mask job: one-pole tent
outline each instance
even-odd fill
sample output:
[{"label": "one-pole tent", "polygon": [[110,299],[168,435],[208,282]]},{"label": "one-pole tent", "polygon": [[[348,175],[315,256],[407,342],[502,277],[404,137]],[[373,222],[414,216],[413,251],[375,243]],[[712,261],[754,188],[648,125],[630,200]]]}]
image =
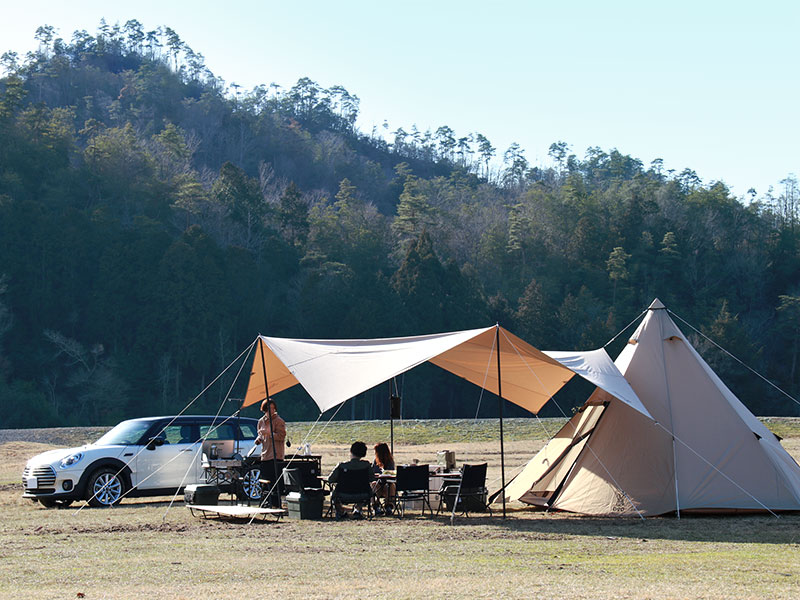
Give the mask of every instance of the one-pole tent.
[{"label": "one-pole tent", "polygon": [[602,389],[594,391],[586,403],[505,489],[506,500],[517,500],[550,508],[592,515],[655,515],[680,511],[800,510],[800,468],[775,437],[725,385],[700,356],[669,315],[663,304],[656,299],[615,363],[654,419],[649,419],[612,398]]},{"label": "one-pole tent", "polygon": [[243,408],[299,384],[307,391],[322,413],[349,399],[425,362],[430,362],[499,396],[501,403],[505,399],[535,414],[568,381],[577,374],[649,419],[649,414],[604,350],[545,354],[498,325],[486,328],[412,337],[345,340],[294,339],[259,336]]}]

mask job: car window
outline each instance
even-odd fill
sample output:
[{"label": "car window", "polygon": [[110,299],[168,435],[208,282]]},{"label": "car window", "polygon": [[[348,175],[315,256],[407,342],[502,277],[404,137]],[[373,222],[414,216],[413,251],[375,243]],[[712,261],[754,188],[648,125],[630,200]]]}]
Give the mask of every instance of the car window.
[{"label": "car window", "polygon": [[242,436],[241,439],[255,439],[257,436],[257,431],[255,423],[242,423],[240,427],[241,432]]},{"label": "car window", "polygon": [[235,439],[235,423],[223,423],[215,426],[209,425],[200,425],[200,434],[203,439]]},{"label": "car window", "polygon": [[158,437],[162,437],[167,444],[193,443],[199,440],[197,429],[193,424],[173,424],[166,427],[163,433]]},{"label": "car window", "polygon": [[124,421],[113,428],[95,442],[98,445],[130,445],[139,443],[142,437],[152,425],[153,421]]}]

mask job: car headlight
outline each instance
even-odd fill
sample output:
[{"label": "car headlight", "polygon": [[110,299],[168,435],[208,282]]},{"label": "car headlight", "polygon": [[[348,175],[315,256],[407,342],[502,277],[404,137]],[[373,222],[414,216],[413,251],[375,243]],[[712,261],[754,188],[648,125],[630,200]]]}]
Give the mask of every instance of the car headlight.
[{"label": "car headlight", "polygon": [[73,454],[66,457],[60,461],[60,468],[66,468],[72,466],[79,462],[83,457],[83,453],[80,452]]}]

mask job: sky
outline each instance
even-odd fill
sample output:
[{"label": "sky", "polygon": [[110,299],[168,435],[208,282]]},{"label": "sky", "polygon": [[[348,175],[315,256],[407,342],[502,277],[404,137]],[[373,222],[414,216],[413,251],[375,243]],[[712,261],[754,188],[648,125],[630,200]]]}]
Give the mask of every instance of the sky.
[{"label": "sky", "polygon": [[111,24],[137,18],[146,30],[169,25],[196,52],[202,53],[213,74],[246,89],[273,82],[287,89],[304,76],[327,88],[339,84],[360,98],[359,128],[366,133],[388,121],[389,130],[450,126],[458,137],[480,131],[501,153],[516,141],[533,166],[551,166],[549,144],[563,140],[579,158],[590,146],[630,154],[648,164],[655,158],[663,159],[665,169],[694,169],[704,182],[723,181],[742,199],[752,187],[761,198],[771,185],[780,194],[782,178],[800,173],[800,80],[798,76],[800,1],[673,0],[669,2],[553,0],[476,2],[471,0],[315,1],[240,0],[235,3],[201,0],[140,0],[135,3],[111,3],[106,0],[38,0],[32,5],[17,3],[5,8],[0,28],[0,52],[15,51],[22,55],[36,47],[34,32],[41,25],[52,25],[66,41],[80,28],[94,34],[102,17]]}]

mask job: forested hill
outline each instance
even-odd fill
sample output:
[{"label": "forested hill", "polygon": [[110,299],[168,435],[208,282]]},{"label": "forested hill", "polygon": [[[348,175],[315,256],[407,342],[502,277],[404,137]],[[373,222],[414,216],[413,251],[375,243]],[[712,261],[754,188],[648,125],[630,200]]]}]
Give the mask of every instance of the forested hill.
[{"label": "forested hill", "polygon": [[[22,60],[12,53],[2,55],[6,75],[0,82],[0,427],[111,424],[122,417],[177,412],[260,334],[296,337],[365,337],[409,335],[501,324],[541,349],[586,349],[602,346],[657,297],[676,313],[789,392],[797,392],[800,325],[797,182],[789,176],[781,192],[743,204],[721,183],[703,183],[691,169],[676,173],[610,149],[590,148],[581,159],[560,141],[550,146],[554,168],[531,167],[518,145],[500,152],[480,133],[458,134],[445,125],[432,132],[395,130],[382,135],[357,130],[358,97],[338,86],[326,89],[305,78],[288,90],[267,86],[244,92],[214,76],[170,28],[147,32],[134,20],[122,27],[102,25],[95,35],[77,31],[67,43],[46,26],[38,30],[39,50]],[[403,377],[404,417],[474,416],[479,396],[477,389],[429,366]],[[798,408],[679,321],[714,368],[752,410],[762,414],[798,414]],[[349,405],[344,416],[385,418],[388,388],[366,394]],[[291,390],[281,412],[291,419],[316,417],[312,403],[300,392]],[[215,411],[231,383],[236,366],[192,408],[193,412]],[[586,389],[564,398],[566,411]],[[494,403],[484,402],[480,414],[493,415]],[[609,348],[615,356],[625,336]]]}]

